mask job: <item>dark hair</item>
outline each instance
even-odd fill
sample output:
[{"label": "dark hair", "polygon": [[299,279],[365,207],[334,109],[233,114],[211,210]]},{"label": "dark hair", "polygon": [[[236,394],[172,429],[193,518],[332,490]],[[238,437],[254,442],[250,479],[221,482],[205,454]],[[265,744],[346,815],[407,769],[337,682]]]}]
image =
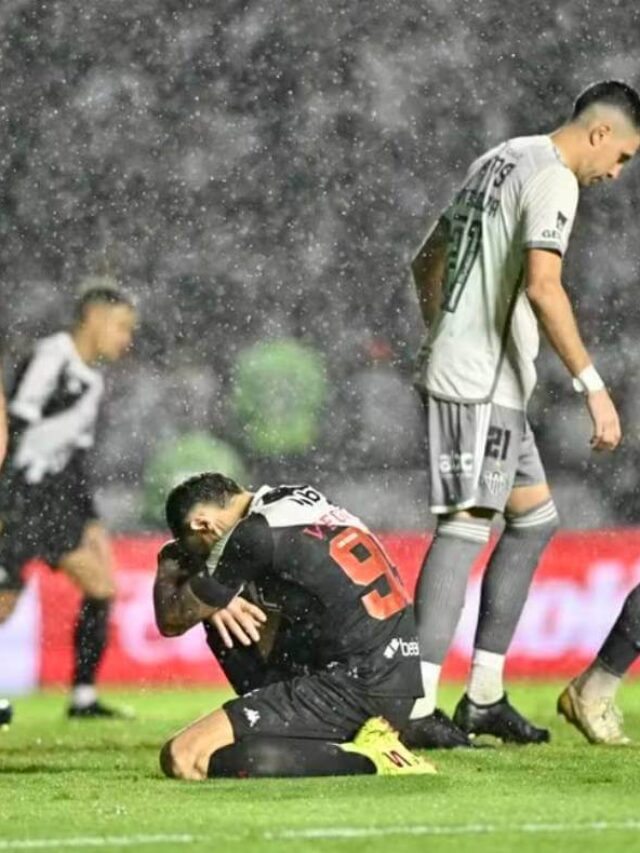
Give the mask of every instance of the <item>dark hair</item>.
[{"label": "dark hair", "polygon": [[635,129],[640,129],[640,95],[630,86],[620,81],[608,80],[593,84],[586,88],[578,97],[575,102],[572,116],[572,120],[576,119],[587,109],[594,104],[602,104],[611,106],[620,110],[631,123]]},{"label": "dark hair", "polygon": [[165,508],[167,524],[175,538],[179,538],[185,531],[185,523],[188,513],[196,503],[213,503],[221,507],[225,506],[230,496],[240,494],[243,490],[234,480],[219,473],[206,472],[189,478],[172,489],[167,498]]},{"label": "dark hair", "polygon": [[114,287],[104,286],[89,288],[81,294],[76,303],[74,314],[76,322],[81,321],[84,317],[88,307],[95,304],[118,305],[126,305],[133,309],[134,306],[132,300],[124,292]]}]

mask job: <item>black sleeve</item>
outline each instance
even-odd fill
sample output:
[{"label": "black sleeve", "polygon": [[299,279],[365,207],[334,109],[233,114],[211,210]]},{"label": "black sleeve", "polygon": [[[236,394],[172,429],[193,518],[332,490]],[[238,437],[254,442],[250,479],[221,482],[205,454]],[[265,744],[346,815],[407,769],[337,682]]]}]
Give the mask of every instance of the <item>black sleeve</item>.
[{"label": "black sleeve", "polygon": [[216,579],[224,586],[237,589],[252,581],[256,581],[271,568],[273,556],[273,540],[269,526],[263,515],[253,513],[238,524],[232,534],[225,548],[215,573]]},{"label": "black sleeve", "polygon": [[224,608],[237,595],[238,589],[229,588],[223,585],[215,578],[209,576],[203,558],[192,554],[183,549],[178,541],[173,540],[166,543],[161,549],[158,556],[159,564],[164,560],[177,562],[183,583],[188,584],[194,595],[203,603],[213,607]]}]

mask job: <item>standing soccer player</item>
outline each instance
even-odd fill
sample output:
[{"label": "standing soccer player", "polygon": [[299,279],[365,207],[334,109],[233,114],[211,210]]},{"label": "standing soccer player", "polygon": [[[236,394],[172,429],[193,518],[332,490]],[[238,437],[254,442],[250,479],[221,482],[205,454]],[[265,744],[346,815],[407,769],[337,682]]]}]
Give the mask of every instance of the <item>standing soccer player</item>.
[{"label": "standing soccer player", "polygon": [[135,323],[135,312],[129,299],[115,288],[91,288],[79,299],[73,328],[38,341],[26,362],[22,365],[9,398],[9,448],[6,464],[0,478],[0,622],[6,620],[14,609],[23,586],[22,571],[28,560],[38,557],[73,580],[84,596],[75,629],[73,689],[68,712],[70,717],[106,717],[118,715],[99,701],[94,684],[97,670],[106,645],[109,608],[115,591],[109,541],[95,509],[86,466],[87,451],[92,447],[103,389],[103,379],[95,363],[118,360],[130,346]]},{"label": "standing soccer player", "polygon": [[[578,200],[578,188],[617,178],[640,144],[640,97],[624,82],[606,81],[591,86],[578,97],[570,121],[551,134],[511,139],[475,160],[454,200],[431,231],[411,266],[428,333],[418,363],[417,379],[426,401],[430,455],[431,510],[437,517],[436,533],[423,563],[416,594],[424,699],[417,700],[405,738],[409,745],[450,747],[470,745],[468,734],[490,734],[515,743],[539,743],[549,740],[549,732],[531,725],[509,703],[503,687],[503,665],[539,559],[558,525],[557,515],[525,410],[536,381],[535,362],[539,344],[539,324],[582,394],[593,425],[592,449],[614,450],[621,437],[617,411],[583,343],[560,275]],[[495,512],[504,513],[505,528],[484,575],[471,671],[466,691],[451,720],[435,706],[440,669],[459,621],[471,566],[489,541],[490,525]]]}]

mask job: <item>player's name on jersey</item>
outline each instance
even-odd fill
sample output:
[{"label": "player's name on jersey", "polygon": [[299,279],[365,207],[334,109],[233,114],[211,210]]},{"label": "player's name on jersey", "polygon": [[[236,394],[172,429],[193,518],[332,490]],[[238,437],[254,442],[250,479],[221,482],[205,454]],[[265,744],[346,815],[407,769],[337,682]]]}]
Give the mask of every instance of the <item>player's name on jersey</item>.
[{"label": "player's name on jersey", "polygon": [[499,208],[499,198],[491,196],[485,196],[484,191],[464,187],[458,193],[455,200],[456,204],[460,204],[477,211],[485,213],[490,217],[494,217]]}]

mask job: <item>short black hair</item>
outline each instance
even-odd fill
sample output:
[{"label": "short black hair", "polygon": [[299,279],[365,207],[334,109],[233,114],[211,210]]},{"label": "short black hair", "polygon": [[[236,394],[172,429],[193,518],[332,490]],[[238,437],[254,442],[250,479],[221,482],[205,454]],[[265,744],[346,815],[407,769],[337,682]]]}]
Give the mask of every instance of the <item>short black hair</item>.
[{"label": "short black hair", "polygon": [[107,286],[98,286],[87,289],[83,292],[76,301],[74,315],[76,322],[80,322],[84,317],[88,307],[95,304],[118,305],[125,305],[133,309],[134,305],[130,297],[121,290],[115,287]]},{"label": "short black hair", "polygon": [[577,119],[583,112],[594,104],[600,104],[612,106],[620,110],[630,122],[636,130],[640,130],[640,96],[637,91],[627,84],[616,80],[608,80],[592,84],[583,91],[577,98],[574,105],[572,120]]},{"label": "short black hair", "polygon": [[196,503],[213,503],[221,507],[225,506],[231,496],[242,493],[243,489],[234,480],[219,473],[207,472],[190,477],[172,489],[167,498],[165,508],[166,520],[169,528],[175,538],[180,538],[186,531],[185,521],[189,512]]}]

